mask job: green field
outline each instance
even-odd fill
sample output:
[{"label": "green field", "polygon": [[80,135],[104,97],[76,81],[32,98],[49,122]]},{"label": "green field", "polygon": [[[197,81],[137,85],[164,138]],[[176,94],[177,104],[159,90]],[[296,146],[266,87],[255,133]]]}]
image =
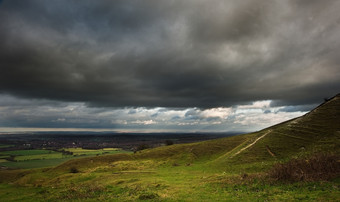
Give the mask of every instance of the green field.
[{"label": "green field", "polygon": [[[113,154],[126,153],[130,153],[129,151],[125,151],[117,148],[108,148],[96,150],[91,150],[79,148],[65,148],[64,151],[68,151],[73,152],[73,155],[63,154],[60,150],[60,152],[49,150],[16,150],[10,151],[0,152],[0,165],[11,168],[24,168],[22,169],[37,168],[48,167],[55,166],[72,159],[101,155]],[[14,156],[14,161],[9,161],[5,159],[12,156]]]},{"label": "green field", "polygon": [[35,155],[48,154],[55,153],[54,151],[48,150],[40,150],[36,149],[34,150],[18,150],[10,151],[0,152],[0,155],[6,155],[23,156]]},{"label": "green field", "polygon": [[10,145],[0,144],[0,148],[6,148],[16,146],[14,145]]},{"label": "green field", "polygon": [[62,158],[64,157],[62,153],[57,152],[53,152],[55,153],[45,154],[32,155],[16,156],[15,159],[17,161],[21,161],[34,160],[51,159],[57,159]]},{"label": "green field", "polygon": [[74,156],[94,155],[112,154],[123,153],[128,151],[123,151],[117,148],[107,148],[95,150],[90,149],[76,148],[66,148],[65,151],[72,152]]},{"label": "green field", "polygon": [[[14,184],[0,183],[1,192],[0,197],[18,201],[42,201],[49,200],[54,201],[58,200],[65,201],[93,201],[97,200],[116,201],[137,201],[141,200],[162,201],[252,201],[293,201],[297,200],[312,201],[335,201],[340,197],[339,179],[322,182],[297,182],[293,183],[273,182],[262,172],[258,172],[259,167],[265,170],[268,166],[256,163],[221,166],[209,164],[206,160],[199,159],[188,164],[189,159],[178,156],[174,158],[163,157],[156,159],[142,157],[144,152],[147,157],[151,151],[144,151],[138,154],[123,154],[77,159],[72,160],[52,169],[40,169],[32,171],[7,171],[4,181],[14,181]],[[160,148],[157,150],[182,149],[178,144],[172,148]],[[78,173],[71,173],[72,166],[78,169]],[[271,165],[275,162],[267,162]]]},{"label": "green field", "polygon": [[35,168],[39,168],[50,167],[58,165],[72,159],[75,159],[72,157],[66,157],[68,158],[63,158],[47,159],[43,159],[29,160],[14,162],[11,161],[3,162],[0,161],[0,165],[3,166],[11,168],[28,169]]}]

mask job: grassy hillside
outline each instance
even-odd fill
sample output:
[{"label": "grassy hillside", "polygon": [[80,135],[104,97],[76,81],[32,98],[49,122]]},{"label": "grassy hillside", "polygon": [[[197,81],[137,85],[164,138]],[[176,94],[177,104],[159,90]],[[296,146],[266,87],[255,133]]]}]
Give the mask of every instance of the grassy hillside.
[{"label": "grassy hillside", "polygon": [[[52,200],[72,200],[91,201],[98,200],[121,201],[139,200],[174,201],[182,200],[189,201],[254,200],[332,200],[337,201],[340,197],[340,181],[339,177],[329,181],[313,181],[288,183],[273,180],[267,174],[274,164],[286,162],[294,158],[308,157],[319,152],[338,154],[340,150],[340,94],[324,103],[304,116],[268,128],[258,132],[196,143],[166,146],[153,149],[142,150],[134,154],[121,154],[84,158],[71,160],[53,168],[22,170],[0,170],[0,197],[8,201],[29,200],[37,201]],[[339,160],[338,159],[334,165],[339,168]]]},{"label": "grassy hillside", "polygon": [[315,153],[321,151],[325,152],[330,150],[334,152],[339,149],[340,137],[340,95],[338,95],[313,110],[305,115],[296,119],[280,124],[271,127],[264,130],[262,133],[269,132],[264,138],[255,145],[244,152],[238,157],[241,159],[251,161],[267,160],[271,158],[280,159],[290,158]]}]

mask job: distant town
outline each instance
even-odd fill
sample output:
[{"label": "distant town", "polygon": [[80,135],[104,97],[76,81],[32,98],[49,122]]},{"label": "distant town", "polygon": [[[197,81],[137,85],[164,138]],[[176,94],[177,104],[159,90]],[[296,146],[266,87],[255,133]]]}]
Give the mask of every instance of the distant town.
[{"label": "distant town", "polygon": [[195,142],[231,136],[236,135],[241,133],[215,133],[211,134],[189,133],[180,133],[176,134],[172,133],[154,133],[146,134],[130,133],[126,134],[108,133],[61,133],[48,133],[26,134],[4,134],[0,136],[0,144],[11,145],[10,147],[0,147],[0,151],[5,151],[27,149],[50,149],[75,148],[92,149],[115,148],[120,148],[126,150],[134,151],[138,149],[138,147],[143,147],[152,148],[165,145]]}]

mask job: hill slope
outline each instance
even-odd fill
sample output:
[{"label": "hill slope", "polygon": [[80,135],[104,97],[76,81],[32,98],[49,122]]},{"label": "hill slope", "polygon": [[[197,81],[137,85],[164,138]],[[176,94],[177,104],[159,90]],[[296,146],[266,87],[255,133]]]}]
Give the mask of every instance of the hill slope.
[{"label": "hill slope", "polygon": [[260,135],[265,134],[263,138],[255,144],[240,154],[237,159],[244,162],[265,160],[272,158],[281,159],[290,158],[317,152],[335,151],[339,150],[340,136],[340,93],[338,95],[325,102],[310,112],[298,118],[270,127],[259,132]]}]

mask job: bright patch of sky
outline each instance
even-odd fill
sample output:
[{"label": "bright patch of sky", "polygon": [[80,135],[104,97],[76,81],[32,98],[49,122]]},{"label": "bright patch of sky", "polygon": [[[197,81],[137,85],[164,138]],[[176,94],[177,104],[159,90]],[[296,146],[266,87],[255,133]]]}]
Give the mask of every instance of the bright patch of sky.
[{"label": "bright patch of sky", "polygon": [[[302,115],[307,111],[300,111],[298,107],[293,110],[288,106],[270,107],[272,100],[259,101],[255,101],[246,105],[238,105],[231,107],[223,107],[203,109],[197,108],[167,108],[163,107],[149,108],[142,107],[134,108],[130,107],[124,108],[109,108],[89,107],[83,103],[67,103],[44,100],[35,100],[21,99],[6,95],[2,95],[0,101],[0,132],[16,131],[21,130],[25,131],[38,130],[47,130],[58,131],[63,130],[70,131],[97,130],[101,131],[106,130],[113,130],[119,132],[217,132],[240,131],[245,132],[258,130]],[[300,108],[305,109],[305,107]]]}]

